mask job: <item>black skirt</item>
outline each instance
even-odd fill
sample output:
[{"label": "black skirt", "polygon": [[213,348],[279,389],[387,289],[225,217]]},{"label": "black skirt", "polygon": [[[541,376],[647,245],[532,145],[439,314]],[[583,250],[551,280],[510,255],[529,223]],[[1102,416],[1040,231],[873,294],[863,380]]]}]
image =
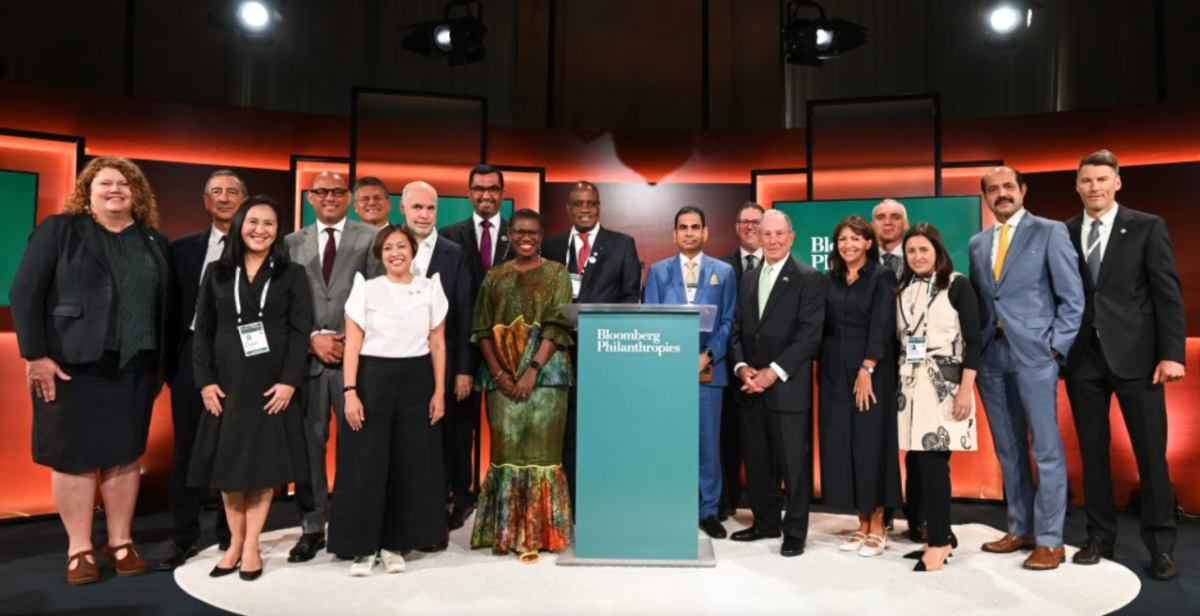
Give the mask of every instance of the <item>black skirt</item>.
[{"label": "black skirt", "polygon": [[137,460],[145,451],[153,407],[158,390],[158,351],[146,351],[136,355],[123,367],[119,367],[117,352],[107,353],[97,362],[85,364],[61,364],[61,369],[72,378],[68,381],[58,379],[56,383],[56,400],[48,403],[33,395],[33,462],[62,472],[77,473],[123,465]]},{"label": "black skirt", "polygon": [[368,556],[380,550],[401,551],[431,546],[446,538],[448,532],[442,450],[441,422],[430,426],[429,407],[435,388],[430,355],[411,358],[393,358],[361,357],[357,383],[359,397],[364,407],[364,427],[354,432],[342,416],[338,423],[337,466],[329,530],[329,551],[341,557]]}]

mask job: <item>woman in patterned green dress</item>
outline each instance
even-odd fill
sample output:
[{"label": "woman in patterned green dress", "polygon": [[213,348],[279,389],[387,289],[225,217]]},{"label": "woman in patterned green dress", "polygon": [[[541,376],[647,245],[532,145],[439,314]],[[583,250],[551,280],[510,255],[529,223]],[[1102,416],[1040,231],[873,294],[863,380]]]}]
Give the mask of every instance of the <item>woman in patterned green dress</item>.
[{"label": "woman in patterned green dress", "polygon": [[472,548],[491,547],[496,554],[518,553],[523,563],[537,562],[539,550],[559,551],[567,546],[573,534],[567,481],[562,469],[562,451],[571,369],[569,355],[558,350],[572,344],[571,327],[560,306],[571,301],[571,282],[565,266],[539,257],[543,234],[540,216],[529,209],[513,213],[508,232],[515,259],[491,269],[483,282],[474,311],[472,341],[479,346],[484,360],[477,383],[485,393],[491,440],[491,463],[483,484],[471,540]]}]

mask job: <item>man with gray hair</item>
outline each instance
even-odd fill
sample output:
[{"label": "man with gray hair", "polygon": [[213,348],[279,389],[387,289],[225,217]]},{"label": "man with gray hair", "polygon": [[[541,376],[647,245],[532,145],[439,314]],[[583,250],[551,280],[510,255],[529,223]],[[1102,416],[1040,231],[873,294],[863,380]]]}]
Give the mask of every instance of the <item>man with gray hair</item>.
[{"label": "man with gray hair", "polygon": [[[449,311],[446,318],[446,393],[445,418],[440,422],[447,497],[463,502],[474,500],[471,491],[474,479],[472,458],[474,438],[474,417],[478,415],[480,404],[479,395],[473,393],[473,349],[470,344],[470,327],[473,311],[471,273],[467,253],[463,247],[439,234],[436,226],[438,199],[436,190],[427,182],[413,181],[403,188],[400,209],[407,223],[419,242],[412,266],[413,275],[431,278],[437,275],[449,304]],[[443,540],[426,550],[437,551],[447,548],[447,541]],[[455,511],[468,511],[464,506]]]},{"label": "man with gray hair", "polygon": [[872,209],[872,226],[879,243],[880,262],[890,268],[895,273],[898,281],[904,268],[903,237],[909,226],[906,208],[902,203],[890,198],[882,201]]}]

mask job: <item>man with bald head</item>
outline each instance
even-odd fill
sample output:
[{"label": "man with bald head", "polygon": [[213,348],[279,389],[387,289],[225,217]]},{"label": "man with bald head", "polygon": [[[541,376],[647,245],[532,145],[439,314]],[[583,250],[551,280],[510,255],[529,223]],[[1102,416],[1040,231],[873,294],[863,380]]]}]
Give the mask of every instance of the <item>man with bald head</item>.
[{"label": "man with bald head", "polygon": [[389,218],[391,211],[391,203],[388,189],[384,182],[376,177],[369,176],[358,179],[355,183],[353,194],[353,207],[360,220],[365,224],[380,229],[389,224]]},{"label": "man with bald head", "polygon": [[[459,498],[459,506],[452,508],[451,517],[467,512],[474,477],[472,459],[475,419],[479,414],[479,398],[472,395],[474,367],[470,342],[470,326],[473,313],[472,280],[466,249],[437,232],[438,194],[427,182],[416,181],[404,186],[400,207],[408,226],[417,238],[418,244],[412,267],[412,275],[432,278],[437,275],[449,304],[445,337],[447,354],[445,418],[441,422],[443,459],[448,498]],[[431,547],[435,550],[446,549],[444,541]],[[465,520],[451,520],[460,528]]]},{"label": "man with bald head", "polygon": [[328,519],[328,480],[326,472],[326,447],[329,435],[330,409],[340,418],[344,407],[344,378],[342,366],[345,334],[344,308],[357,273],[369,277],[382,273],[382,267],[370,252],[376,228],[347,218],[350,202],[350,191],[345,178],[337,173],[323,172],[314,177],[307,199],[316,216],[317,221],[287,236],[285,241],[293,263],[306,268],[314,302],[313,325],[310,340],[309,371],[301,391],[301,405],[310,473],[309,481],[296,483],[297,501],[301,506],[303,534],[289,554],[289,562],[304,562],[312,559],[325,544],[325,525]]}]

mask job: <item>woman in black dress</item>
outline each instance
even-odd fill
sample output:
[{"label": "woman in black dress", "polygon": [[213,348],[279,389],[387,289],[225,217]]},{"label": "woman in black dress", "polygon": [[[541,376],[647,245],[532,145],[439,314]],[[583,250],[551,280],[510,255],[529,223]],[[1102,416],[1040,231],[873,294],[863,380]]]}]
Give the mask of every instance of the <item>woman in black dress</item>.
[{"label": "woman in black dress", "polygon": [[74,585],[94,582],[101,579],[91,541],[98,468],[107,529],[106,559],[120,576],[138,575],[147,569],[132,542],[130,528],[140,482],[139,458],[145,451],[153,403],[160,388],[159,371],[167,345],[164,336],[168,297],[168,241],[157,229],[157,208],[149,183],[135,163],[120,157],[97,157],[84,168],[62,214],[48,217],[34,230],[12,284],[11,308],[21,356],[27,360],[28,384],[33,395],[33,462],[50,467],[55,503],[69,537],[67,582]]},{"label": "woman in black dress", "polygon": [[280,211],[274,200],[258,195],[244,202],[233,220],[223,256],[208,269],[200,285],[194,340],[194,378],[209,413],[200,419],[188,480],[189,486],[221,489],[231,534],[230,547],[210,575],[217,577],[239,570],[242,579],[255,580],[263,570],[258,539],[268,514],[274,487],[306,478],[307,460],[295,391],[304,379],[312,320],[310,287],[303,267],[292,266],[279,232]]},{"label": "woman in black dress", "polygon": [[888,544],[883,518],[884,507],[899,507],[901,501],[895,405],[896,372],[895,325],[895,277],[890,268],[880,265],[873,229],[865,218],[854,214],[841,221],[833,232],[833,247],[829,256],[829,290],[826,300],[824,338],[820,363],[819,437],[823,503],[834,508],[858,511],[859,527],[838,549],[857,552],[862,556],[879,556]]}]

